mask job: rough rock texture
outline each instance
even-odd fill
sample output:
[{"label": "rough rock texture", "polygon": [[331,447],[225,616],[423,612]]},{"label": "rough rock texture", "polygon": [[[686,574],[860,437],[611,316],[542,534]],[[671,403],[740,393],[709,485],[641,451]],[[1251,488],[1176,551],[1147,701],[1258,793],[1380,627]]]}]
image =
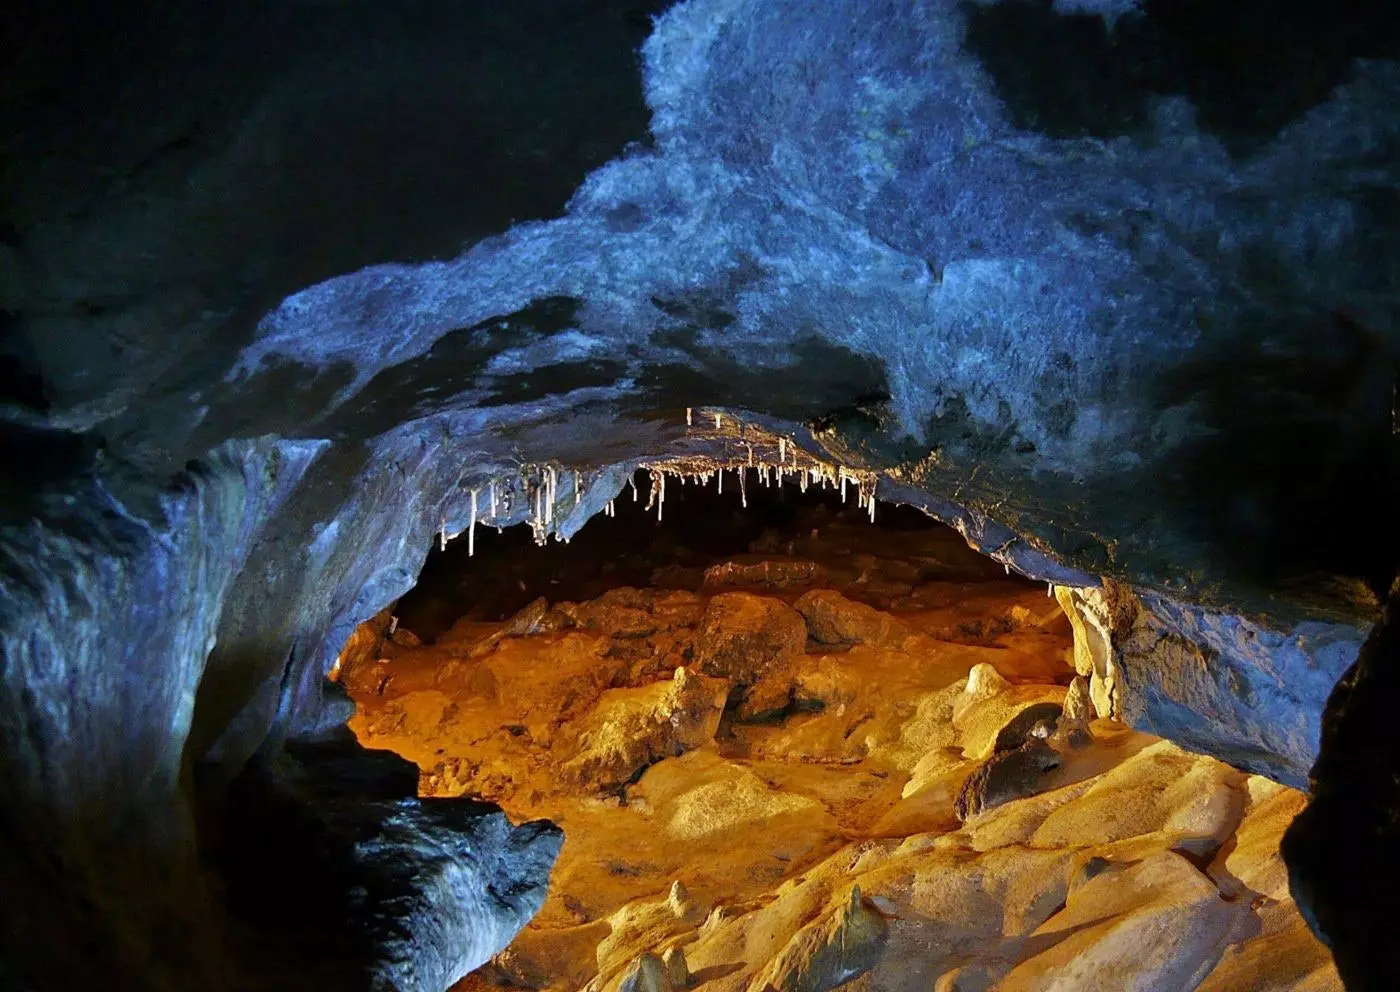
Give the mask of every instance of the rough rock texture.
[{"label": "rough rock texture", "polygon": [[386,752],[364,752],[342,729],[334,740],[288,743],[287,753],[270,762],[254,762],[234,784],[230,799],[222,858],[231,881],[230,898],[239,917],[255,928],[275,920],[281,945],[275,958],[253,959],[271,974],[252,968],[239,977],[241,982],[289,989],[303,987],[308,976],[335,988],[421,992],[446,988],[503,948],[543,904],[553,863],[563,840],[560,830],[544,820],[513,827],[498,808],[468,799],[417,799],[417,768]]},{"label": "rough rock texture", "polygon": [[[1393,5],[690,0],[675,4],[27,4],[11,25],[0,88],[0,442],[11,467],[1,487],[5,854],[23,891],[57,893],[34,919],[11,899],[2,931],[22,979],[61,989],[147,979],[176,987],[218,987],[217,954],[158,954],[159,933],[198,948],[221,926],[195,877],[188,782],[230,783],[253,756],[324,725],[341,711],[320,685],[352,630],[411,586],[431,542],[494,522],[567,537],[609,505],[638,461],[678,452],[747,463],[739,427],[880,477],[868,485],[956,524],[977,548],[1028,574],[1082,590],[1121,580],[1143,606],[1143,638],[1125,646],[1091,691],[1098,709],[1297,785],[1314,757],[1322,699],[1374,618],[1396,551],[1391,436],[1396,325],[1400,324],[1400,22]],[[726,429],[690,442],[682,409],[707,405],[728,417]]]},{"label": "rough rock texture", "polygon": [[[491,791],[516,820],[547,816],[567,834],[545,907],[506,950],[459,985],[457,992],[482,992],[502,985],[554,992],[705,989],[715,992],[924,992],[942,990],[1300,989],[1341,992],[1337,972],[1289,897],[1278,839],[1306,799],[1301,793],[1088,713],[1086,679],[1074,673],[1070,625],[988,624],[1000,632],[973,645],[956,640],[956,617],[1026,616],[1046,596],[987,567],[975,581],[927,567],[957,537],[944,529],[904,532],[885,543],[878,527],[814,512],[790,525],[805,536],[800,551],[838,585],[816,591],[906,634],[883,644],[807,645],[804,684],[824,705],[793,709],[769,722],[708,722],[705,737],[677,757],[653,749],[670,732],[637,715],[674,694],[675,674],[616,663],[613,649],[669,640],[659,631],[640,639],[626,623],[606,635],[611,648],[578,654],[560,679],[559,634],[547,631],[496,641],[490,653],[446,669],[460,645],[442,641],[399,652],[383,666],[395,672],[384,695],[364,694],[352,727],[368,745],[389,746],[425,764],[425,791],[440,797],[481,791],[488,769],[500,778]],[[757,600],[770,610],[815,595],[810,589],[760,587],[741,610],[707,608],[736,594],[702,589],[686,616],[713,637],[728,619],[745,632]],[[482,696],[471,665],[507,670],[534,698],[536,718],[518,723],[519,691]],[[611,615],[622,602],[661,601],[655,590],[632,589],[569,607],[578,616]],[[600,740],[612,752],[650,756],[637,780],[618,786],[615,767],[598,759]],[[921,558],[928,569],[908,593],[879,593]],[[436,697],[429,719],[411,719],[417,686],[432,680]],[[859,527],[873,548],[855,568],[846,548]],[[1060,732],[1062,722],[1084,733],[1076,742]],[[603,543],[589,553],[615,557],[617,547]],[[627,684],[594,693],[605,677]]]},{"label": "rough rock texture", "polygon": [[659,683],[636,689],[618,689],[606,694],[584,721],[578,754],[559,770],[563,777],[607,792],[633,780],[650,764],[665,757],[676,756],[710,741],[716,732],[731,686],[729,681],[690,674],[684,667],[678,667],[670,683]]}]

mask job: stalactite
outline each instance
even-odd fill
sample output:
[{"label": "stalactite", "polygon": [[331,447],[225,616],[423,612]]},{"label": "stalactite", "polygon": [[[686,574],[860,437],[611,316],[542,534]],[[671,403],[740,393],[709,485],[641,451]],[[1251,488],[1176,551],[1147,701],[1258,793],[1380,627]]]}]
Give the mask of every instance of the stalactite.
[{"label": "stalactite", "polygon": [[470,514],[468,531],[469,539],[468,543],[469,557],[474,556],[474,537],[477,514],[477,490],[473,489],[470,495]]}]

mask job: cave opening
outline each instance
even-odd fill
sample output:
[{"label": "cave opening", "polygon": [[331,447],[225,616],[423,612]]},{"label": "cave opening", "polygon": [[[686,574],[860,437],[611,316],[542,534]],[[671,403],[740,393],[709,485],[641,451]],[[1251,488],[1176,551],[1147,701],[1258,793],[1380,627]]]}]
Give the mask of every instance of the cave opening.
[{"label": "cave opening", "polygon": [[[411,590],[356,630],[332,673],[358,706],[349,726],[359,743],[413,761],[424,801],[463,796],[498,804],[513,822],[552,821],[564,834],[539,911],[502,951],[453,987],[464,992],[504,987],[560,990],[798,988],[974,988],[1047,970],[1043,931],[1081,924],[1102,906],[1131,926],[1152,917],[1158,899],[1190,893],[1184,921],[1203,936],[1162,967],[1208,967],[1250,932],[1246,898],[1303,794],[1131,729],[1105,714],[1063,593],[1013,573],[916,507],[871,501],[812,472],[758,484],[758,469],[732,465],[725,475],[671,471],[661,506],[659,470],[636,470],[566,544],[528,526],[444,528]],[[552,470],[539,474],[544,493],[563,506],[573,498]]]}]

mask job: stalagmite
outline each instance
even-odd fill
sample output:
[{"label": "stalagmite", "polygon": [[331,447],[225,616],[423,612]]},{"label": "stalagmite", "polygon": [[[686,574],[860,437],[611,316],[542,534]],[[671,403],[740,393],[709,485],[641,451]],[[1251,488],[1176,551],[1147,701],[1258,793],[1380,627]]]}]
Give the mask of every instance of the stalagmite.
[{"label": "stalagmite", "polygon": [[686,420],[687,426],[693,426],[693,412],[691,407],[686,407]]}]

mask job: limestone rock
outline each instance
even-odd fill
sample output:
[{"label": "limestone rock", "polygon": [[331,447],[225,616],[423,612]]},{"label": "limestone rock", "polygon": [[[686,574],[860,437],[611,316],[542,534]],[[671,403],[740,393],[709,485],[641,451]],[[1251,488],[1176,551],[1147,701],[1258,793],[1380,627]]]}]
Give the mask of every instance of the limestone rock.
[{"label": "limestone rock", "polygon": [[1096,781],[1079,800],[1051,813],[1030,840],[1032,846],[1089,846],[1160,832],[1171,839],[1171,843],[1197,854],[1213,853],[1235,827],[1244,810],[1243,775],[1214,759],[1189,755],[1169,743],[1161,741],[1137,753]]},{"label": "limestone rock", "polygon": [[711,588],[739,587],[781,589],[810,586],[826,580],[826,571],[817,562],[798,560],[774,560],[766,559],[761,561],[728,561],[708,568],[704,574],[704,586]]},{"label": "limestone rock", "polygon": [[779,600],[741,592],[719,594],[711,599],[702,620],[697,641],[697,666],[706,674],[730,679],[739,685],[754,685],[768,672],[800,658],[805,648],[807,628],[800,614]]},{"label": "limestone rock", "polygon": [[584,718],[577,755],[565,764],[559,772],[564,779],[599,792],[612,791],[632,780],[634,776],[652,762],[683,753],[712,740],[719,723],[730,688],[728,681],[693,674],[679,666],[670,680],[635,689],[616,689],[605,692],[591,713]]},{"label": "limestone rock", "polygon": [[762,992],[770,987],[778,992],[830,992],[871,968],[877,959],[886,939],[887,925],[881,914],[866,903],[858,886],[854,886],[845,902],[826,916],[802,928],[753,980],[749,987],[752,992]]},{"label": "limestone rock", "polygon": [[1089,695],[1089,688],[1086,680],[1081,674],[1072,681],[1067,691],[1063,705],[1063,712],[1065,721],[1074,725],[1081,725],[1086,727],[1093,718],[1092,704]]},{"label": "limestone rock", "polygon": [[[1012,726],[1011,736],[1027,731],[1036,721],[1059,711],[1064,691],[1058,687],[1042,685],[1010,685],[998,675],[994,679],[984,673],[974,680],[977,668],[969,676],[968,687],[954,705],[953,724],[959,732],[964,755],[969,758],[984,758],[994,753],[999,736],[1005,727]],[[1028,719],[1024,726],[1016,722],[1024,711],[1031,711],[1037,715]]]},{"label": "limestone rock", "polygon": [[688,988],[691,977],[683,948],[679,946],[673,946],[664,951],[661,957],[667,973],[673,987],[678,990]]},{"label": "limestone rock", "polygon": [[1033,738],[1015,749],[997,754],[984,761],[964,783],[955,801],[955,813],[960,821],[966,821],[985,811],[1013,800],[1034,794],[1044,788],[1044,774],[1059,766],[1061,759],[1059,754],[1042,739]]},{"label": "limestone rock", "polygon": [[909,630],[889,613],[846,598],[834,590],[822,589],[807,592],[794,603],[794,608],[804,617],[810,637],[820,643],[830,645],[849,644],[866,642],[881,643],[893,637],[907,634]]},{"label": "limestone rock", "polygon": [[[980,699],[990,698],[1004,691],[1009,684],[992,665],[984,662],[976,664],[969,670],[964,691],[966,701],[965,705]],[[953,717],[959,715],[956,710]]]},{"label": "limestone rock", "polygon": [[1064,909],[1035,931],[1036,937],[1056,943],[1014,967],[997,985],[998,992],[1025,992],[1068,986],[1089,992],[1120,992],[1124,989],[1192,989],[1207,974],[1226,946],[1249,931],[1248,907],[1223,901],[1215,887],[1183,857],[1164,851],[1130,866],[1112,866],[1073,890]]},{"label": "limestone rock", "polygon": [[677,992],[677,988],[672,981],[666,964],[660,957],[651,953],[644,953],[634,963],[622,980],[618,987],[618,992]]},{"label": "limestone rock", "polygon": [[1018,748],[1032,740],[1048,740],[1063,711],[1059,704],[1042,702],[1033,704],[1018,711],[1014,717],[999,730],[993,744],[993,754],[1001,754]]}]

